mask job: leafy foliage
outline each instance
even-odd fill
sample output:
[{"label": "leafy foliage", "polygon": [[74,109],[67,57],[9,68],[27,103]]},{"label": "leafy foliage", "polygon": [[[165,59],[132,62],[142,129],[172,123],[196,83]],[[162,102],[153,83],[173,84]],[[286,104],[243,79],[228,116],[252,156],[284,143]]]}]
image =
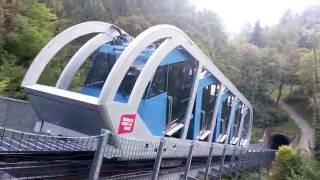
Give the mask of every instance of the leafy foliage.
[{"label": "leafy foliage", "polygon": [[319,164],[310,157],[296,150],[293,150],[291,147],[287,146],[283,146],[279,148],[279,150],[277,156],[274,161],[272,167],[272,176],[271,174],[272,179],[279,180],[298,180],[302,179],[315,180],[319,178],[320,174],[318,170],[319,168]]},{"label": "leafy foliage", "polygon": [[34,57],[49,40],[52,36],[51,27],[52,27],[52,23],[56,18],[45,5],[36,0],[27,0],[25,1],[19,1],[13,2],[7,1],[2,2],[0,9],[0,27],[0,91],[2,95],[18,98],[24,98],[24,96],[20,90],[20,83],[25,73],[26,68]]}]

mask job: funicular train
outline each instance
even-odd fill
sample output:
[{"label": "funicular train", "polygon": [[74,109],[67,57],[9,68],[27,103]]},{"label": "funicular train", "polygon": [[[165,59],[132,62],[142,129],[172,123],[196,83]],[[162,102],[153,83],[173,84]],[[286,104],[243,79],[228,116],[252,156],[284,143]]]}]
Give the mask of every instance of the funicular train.
[{"label": "funicular train", "polygon": [[[250,103],[221,72],[182,31],[171,25],[160,25],[149,28],[134,39],[121,29],[111,24],[100,22],[85,22],[69,28],[56,36],[43,48],[29,68],[22,83],[24,89],[40,120],[35,127],[35,131],[64,136],[85,136],[96,135],[100,133],[101,128],[107,129],[124,138],[145,141],[157,141],[164,136],[178,142],[194,140],[202,143],[213,142],[218,145],[237,146],[247,146],[250,140],[253,116],[252,107]],[[55,87],[38,84],[38,80],[47,65],[57,52],[71,41],[81,36],[94,33],[98,34],[87,42],[74,54],[65,67],[58,80]],[[70,85],[75,75],[92,53],[94,58],[89,62],[90,66],[79,92],[70,91]]]}]

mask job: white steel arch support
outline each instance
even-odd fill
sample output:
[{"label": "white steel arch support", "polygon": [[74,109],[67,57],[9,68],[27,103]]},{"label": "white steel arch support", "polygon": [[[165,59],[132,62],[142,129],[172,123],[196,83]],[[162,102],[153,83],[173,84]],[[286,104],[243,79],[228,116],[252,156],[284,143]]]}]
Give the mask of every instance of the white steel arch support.
[{"label": "white steel arch support", "polygon": [[241,141],[241,139],[243,128],[244,123],[245,119],[246,114],[247,116],[248,110],[247,108],[243,113],[241,117],[239,130],[238,134],[239,142],[236,144],[240,145]]},{"label": "white steel arch support", "polygon": [[149,59],[142,70],[136,82],[135,86],[134,86],[129,100],[128,103],[129,104],[137,108],[139,108],[138,107],[143,96],[144,92],[147,87],[149,81],[151,81],[155,72],[157,68],[160,64],[162,59],[166,57],[173,49],[180,45],[179,38],[172,38],[165,40],[156,50],[149,58]]},{"label": "white steel arch support", "polygon": [[187,108],[187,112],[185,118],[185,125],[182,131],[182,133],[181,138],[185,139],[187,138],[187,134],[189,129],[190,121],[192,117],[192,111],[195,104],[196,95],[198,87],[200,76],[202,71],[202,67],[203,67],[201,63],[198,63],[198,65],[197,74],[196,74],[192,89],[191,95]]},{"label": "white steel arch support", "polygon": [[112,40],[113,38],[105,33],[100,33],[85,43],[71,58],[61,74],[56,84],[56,88],[64,89],[68,89],[71,83],[73,78],[78,70],[88,57],[102,45]]},{"label": "white steel arch support", "polygon": [[141,51],[149,45],[154,42],[161,39],[179,36],[183,36],[184,40],[188,45],[184,46],[182,43],[182,45],[192,56],[208,69],[209,72],[211,73],[238,98],[251,109],[253,108],[250,103],[237,89],[222,73],[201,51],[181,30],[173,26],[167,25],[159,25],[150,28],[139,35],[125,50],[121,55],[111,71],[102,90],[101,94],[99,98],[99,103],[104,104],[112,101],[120,85],[121,81],[125,75],[128,70],[130,66]]},{"label": "white steel arch support", "polygon": [[177,28],[169,25],[160,25],[152,27],[138,35],[134,41],[130,43],[128,47],[124,50],[113,67],[102,89],[101,94],[99,98],[99,103],[104,104],[112,101],[119,87],[121,82],[131,65],[139,54],[148,46],[154,42],[161,39],[169,38],[178,36],[183,32]]},{"label": "white steel arch support", "polygon": [[[22,86],[24,86],[36,84],[41,74],[46,66],[58,51],[63,48],[66,44],[79,37],[87,34],[96,33],[107,33],[111,36],[115,36],[119,35],[118,28],[111,24],[103,22],[95,21],[90,21],[88,22],[80,23],[65,30],[53,38],[40,52],[36,57],[29,68],[22,82]],[[121,30],[123,34],[128,34]]]},{"label": "white steel arch support", "polygon": [[239,98],[235,98],[234,102],[233,102],[230,115],[228,123],[227,130],[226,134],[227,136],[225,144],[227,144],[229,140],[230,137],[228,136],[230,135],[231,127],[234,122],[235,116],[235,111],[236,113],[238,103],[239,103],[241,102],[237,99]]},{"label": "white steel arch support", "polygon": [[[132,95],[130,97],[128,104],[133,106],[135,109],[133,110],[138,110],[138,108],[145,90],[147,88],[148,82],[152,80],[153,75],[163,59],[173,50],[177,47],[180,46],[184,47],[188,45],[181,36],[175,36],[164,41],[150,57],[141,72],[132,91]],[[186,138],[187,134],[187,129],[188,129],[191,116],[194,102],[197,88],[199,75],[201,71],[203,65],[199,64],[196,77],[191,93],[191,97],[188,105],[187,112],[185,118],[183,132],[181,136],[184,140]]]},{"label": "white steel arch support", "polygon": [[247,138],[249,144],[250,143],[252,131],[253,123],[253,109],[251,109],[253,108],[249,109],[250,115],[250,122],[249,126],[250,124],[248,136]]},{"label": "white steel arch support", "polygon": [[222,97],[226,91],[225,91],[226,89],[224,85],[222,84],[221,84],[219,92],[217,98],[215,102],[215,105],[213,115],[210,126],[211,133],[210,133],[208,138],[208,142],[212,142],[213,137],[214,129],[215,128],[218,114],[220,103],[223,103],[221,102],[220,102]]}]

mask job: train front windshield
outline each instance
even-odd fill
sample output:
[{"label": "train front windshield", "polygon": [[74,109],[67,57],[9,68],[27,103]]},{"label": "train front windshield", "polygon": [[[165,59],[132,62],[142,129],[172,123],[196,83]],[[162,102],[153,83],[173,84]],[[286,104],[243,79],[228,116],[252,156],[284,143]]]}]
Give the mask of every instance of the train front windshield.
[{"label": "train front windshield", "polygon": [[[115,63],[120,56],[121,52],[109,52],[107,53],[99,51],[96,55],[94,59],[91,67],[85,80],[84,85],[81,90],[82,93],[93,96],[98,97],[105,82]],[[130,95],[134,85],[140,73],[142,68],[147,61],[147,57],[143,56],[139,56],[130,67],[119,88],[116,99],[118,101],[125,101],[128,96]]]},{"label": "train front windshield", "polygon": [[97,88],[101,89],[103,87],[104,83],[108,76],[117,59],[118,58],[116,54],[104,53],[98,53],[96,56],[92,66],[86,78],[84,85],[86,87]]}]

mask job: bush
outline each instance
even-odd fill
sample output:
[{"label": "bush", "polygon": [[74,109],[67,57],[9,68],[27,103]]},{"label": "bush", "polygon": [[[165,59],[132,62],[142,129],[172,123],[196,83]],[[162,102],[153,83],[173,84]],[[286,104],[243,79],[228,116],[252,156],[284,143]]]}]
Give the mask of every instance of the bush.
[{"label": "bush", "polygon": [[272,165],[272,173],[271,178],[277,180],[300,180],[304,179],[309,180],[315,180],[319,179],[320,175],[319,168],[319,164],[309,156],[301,153],[300,151],[294,150],[291,147],[287,146],[283,146],[279,148],[278,154],[274,161]]}]

